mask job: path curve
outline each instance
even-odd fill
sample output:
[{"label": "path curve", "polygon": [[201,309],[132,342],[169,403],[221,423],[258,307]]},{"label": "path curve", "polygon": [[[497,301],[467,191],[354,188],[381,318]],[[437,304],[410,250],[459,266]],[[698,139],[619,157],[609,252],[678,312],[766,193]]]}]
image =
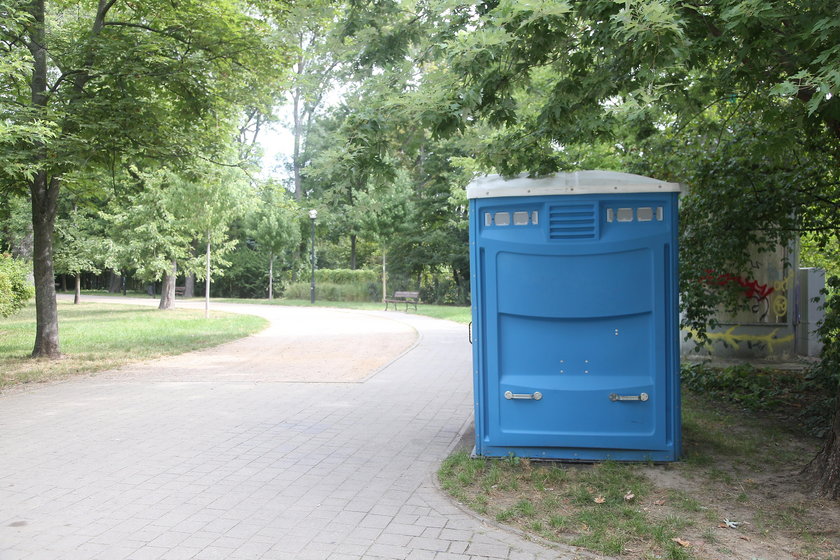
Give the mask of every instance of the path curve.
[{"label": "path curve", "polygon": [[[404,333],[418,333],[417,343],[405,353],[392,349],[391,360],[363,382],[288,382],[258,360],[271,340],[263,334],[232,345],[242,351],[249,366],[230,363],[237,374],[224,373],[224,367],[201,368],[202,362],[220,364],[218,348],[150,362],[32,390],[0,396],[0,560],[45,558],[154,559],[197,558],[328,560],[377,559],[554,559],[593,558],[587,553],[541,546],[463,512],[438,491],[433,481],[434,472],[471,424],[472,398],[469,343],[464,325],[409,314],[213,303],[213,309],[257,314],[269,319],[280,338],[286,326],[305,313],[329,325],[347,324],[358,335],[367,327],[392,336],[405,342]],[[331,334],[326,326],[313,355],[329,354]]]}]

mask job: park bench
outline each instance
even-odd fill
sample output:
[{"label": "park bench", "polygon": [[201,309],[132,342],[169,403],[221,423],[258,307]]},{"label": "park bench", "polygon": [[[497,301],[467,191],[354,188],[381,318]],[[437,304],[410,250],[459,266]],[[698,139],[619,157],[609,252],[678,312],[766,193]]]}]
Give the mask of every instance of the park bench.
[{"label": "park bench", "polygon": [[179,296],[184,296],[185,292],[185,287],[180,287],[176,286],[174,289],[174,294],[176,297]]},{"label": "park bench", "polygon": [[386,306],[386,310],[388,310],[389,304],[393,303],[395,311],[397,308],[397,304],[404,303],[407,312],[409,305],[413,305],[416,312],[417,308],[417,304],[419,301],[419,292],[415,291],[396,291],[392,297],[384,299]]}]

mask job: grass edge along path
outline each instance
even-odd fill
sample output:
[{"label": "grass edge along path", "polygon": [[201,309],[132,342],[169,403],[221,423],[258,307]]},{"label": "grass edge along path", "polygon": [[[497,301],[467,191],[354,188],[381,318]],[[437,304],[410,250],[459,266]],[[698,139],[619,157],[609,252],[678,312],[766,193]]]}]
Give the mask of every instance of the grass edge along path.
[{"label": "grass edge along path", "polygon": [[83,302],[77,305],[63,301],[58,302],[62,357],[58,360],[33,359],[29,357],[34,342],[35,330],[34,305],[30,304],[15,315],[0,320],[0,391],[22,384],[42,383],[115,368],[131,363],[175,355],[215,346],[251,335],[267,327],[269,321],[256,316],[212,311],[209,320],[204,318],[203,310],[178,309],[163,311],[150,307],[123,304],[91,303]]},{"label": "grass edge along path", "polygon": [[[308,300],[278,298],[270,300],[266,298],[211,298],[211,308],[213,303],[226,303],[260,305],[270,305],[304,307],[319,307],[349,309],[367,311],[382,311],[386,308],[382,302],[354,302],[318,300],[313,304]],[[408,308],[408,313],[457,322],[466,325],[472,320],[471,307],[467,305],[446,305],[419,303],[416,312],[412,306]],[[125,297],[120,294],[98,290],[82,291],[83,300],[85,295],[108,296],[116,298]],[[128,297],[135,297],[150,298],[146,293],[138,292],[129,292]],[[179,297],[176,301],[203,301],[202,297],[197,297],[185,299]],[[398,305],[396,310],[402,313],[406,310],[405,305]],[[389,311],[393,310],[393,306],[389,306]]]},{"label": "grass edge along path", "polygon": [[[308,300],[280,299],[269,300],[265,299],[226,299],[210,300],[229,303],[240,303],[305,307],[322,307],[351,309],[369,311],[384,311],[384,304],[380,302],[344,302],[316,300],[315,304],[311,304]],[[418,303],[416,312],[412,306],[408,308],[408,313],[457,322],[466,325],[472,320],[470,306],[444,305]],[[405,305],[397,305],[397,311],[405,313]],[[390,305],[389,312],[394,307]]]},{"label": "grass edge along path", "polygon": [[443,489],[454,499],[480,515],[546,540],[574,546],[615,557],[626,556],[634,548],[647,554],[651,558],[666,558],[670,560],[687,560],[694,557],[677,543],[681,529],[691,522],[674,517],[658,520],[648,515],[639,504],[647,500],[652,490],[651,484],[635,465],[607,462],[591,465],[575,465],[546,462],[536,462],[513,456],[503,459],[471,458],[468,451],[461,449],[445,459],[438,473],[438,479]]}]

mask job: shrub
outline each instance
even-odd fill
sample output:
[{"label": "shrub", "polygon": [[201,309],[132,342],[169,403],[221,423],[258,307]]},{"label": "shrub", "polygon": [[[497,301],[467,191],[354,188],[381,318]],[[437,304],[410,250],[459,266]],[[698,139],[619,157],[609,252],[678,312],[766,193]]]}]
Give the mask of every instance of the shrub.
[{"label": "shrub", "polygon": [[827,373],[825,357],[822,363],[805,371],[786,371],[769,368],[756,368],[747,363],[720,368],[709,366],[705,364],[683,364],[681,370],[682,382],[686,388],[707,396],[730,402],[750,410],[774,412],[793,419],[801,428],[820,438],[826,433],[830,422],[837,385],[836,372]]},{"label": "shrub", "polygon": [[34,287],[28,282],[29,266],[22,261],[13,258],[7,254],[0,254],[0,317],[7,317],[21,309],[34,294]]},{"label": "shrub", "polygon": [[370,283],[374,284],[380,281],[380,276],[379,272],[375,270],[361,269],[354,270],[350,269],[316,269],[316,283],[343,284],[366,284]]},{"label": "shrub", "polygon": [[[317,300],[332,301],[359,302],[376,301],[380,300],[379,293],[375,284],[363,283],[343,284],[339,284],[327,282],[318,282],[316,278],[316,296]],[[284,297],[290,299],[301,299],[308,300],[310,297],[310,283],[299,282],[288,285],[284,293]]]}]

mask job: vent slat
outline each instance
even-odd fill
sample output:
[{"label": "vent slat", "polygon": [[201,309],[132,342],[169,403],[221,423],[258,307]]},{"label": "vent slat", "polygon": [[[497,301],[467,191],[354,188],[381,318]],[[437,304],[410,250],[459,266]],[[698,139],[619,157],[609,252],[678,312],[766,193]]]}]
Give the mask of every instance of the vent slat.
[{"label": "vent slat", "polygon": [[557,240],[575,240],[596,239],[598,234],[597,225],[597,210],[594,204],[571,204],[549,206],[549,238]]}]

